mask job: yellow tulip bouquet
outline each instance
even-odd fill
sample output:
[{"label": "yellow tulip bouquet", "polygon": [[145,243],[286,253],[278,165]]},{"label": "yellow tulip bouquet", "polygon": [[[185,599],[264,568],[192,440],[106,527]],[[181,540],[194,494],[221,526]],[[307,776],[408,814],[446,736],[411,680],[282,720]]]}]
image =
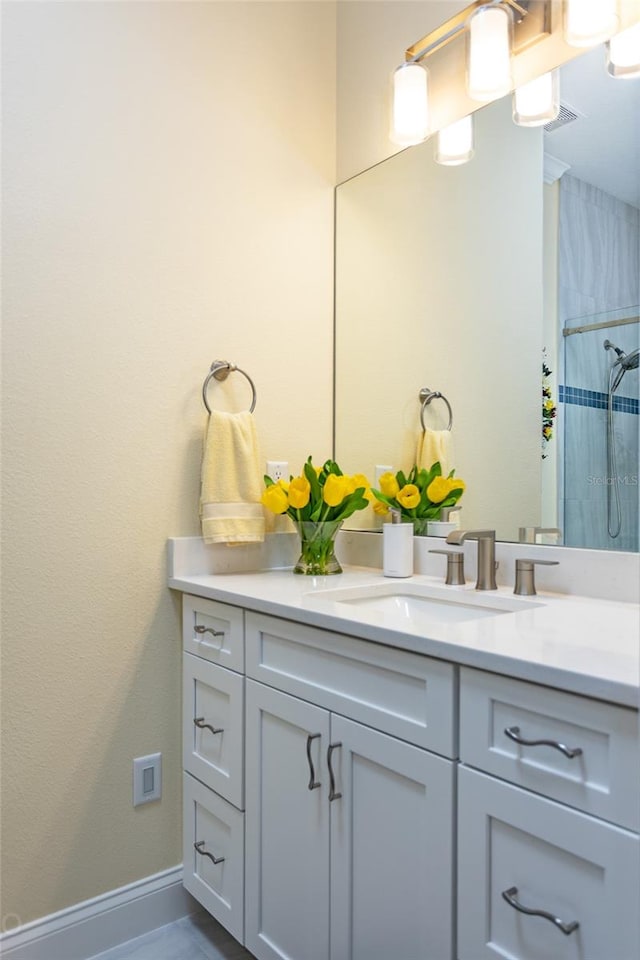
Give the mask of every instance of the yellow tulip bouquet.
[{"label": "yellow tulip bouquet", "polygon": [[367,479],[363,474],[344,475],[335,460],[327,460],[322,467],[314,467],[310,456],[305,463],[299,476],[275,482],[270,476],[264,476],[265,488],[262,497],[262,505],[275,514],[288,515],[295,523],[301,538],[302,553],[294,569],[295,573],[319,575],[343,572],[334,554],[335,537],[342,522],[357,511],[366,508],[373,496]]},{"label": "yellow tulip bouquet", "polygon": [[440,520],[442,508],[450,508],[456,505],[465,490],[465,484],[463,480],[454,476],[455,470],[451,471],[447,477],[443,477],[440,462],[435,462],[428,470],[414,465],[407,476],[401,470],[395,474],[388,472],[379,476],[380,490],[371,490],[377,501],[373,511],[384,516],[392,508],[400,510],[403,521],[414,521],[414,529],[417,534],[425,534],[428,520]]}]

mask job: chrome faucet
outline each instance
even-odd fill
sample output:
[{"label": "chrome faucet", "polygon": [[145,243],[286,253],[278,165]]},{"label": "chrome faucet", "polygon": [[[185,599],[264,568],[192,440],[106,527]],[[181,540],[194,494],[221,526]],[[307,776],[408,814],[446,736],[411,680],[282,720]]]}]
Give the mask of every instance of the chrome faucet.
[{"label": "chrome faucet", "polygon": [[446,538],[447,544],[460,545],[466,540],[474,540],[478,541],[477,581],[476,590],[497,590],[495,575],[496,566],[495,557],[495,530],[476,531],[454,530]]}]

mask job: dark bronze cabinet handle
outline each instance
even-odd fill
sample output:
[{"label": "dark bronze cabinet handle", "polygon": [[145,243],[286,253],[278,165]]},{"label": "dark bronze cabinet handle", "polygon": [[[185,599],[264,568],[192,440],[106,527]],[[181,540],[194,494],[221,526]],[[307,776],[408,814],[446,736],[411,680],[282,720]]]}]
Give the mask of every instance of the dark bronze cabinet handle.
[{"label": "dark bronze cabinet handle", "polygon": [[311,754],[311,747],[312,741],[321,737],[320,733],[308,735],[306,743],[306,751],[310,774],[308,786],[308,790],[311,791],[317,788],[321,787],[321,783],[315,779],[315,771]]},{"label": "dark bronze cabinet handle", "polygon": [[332,757],[333,751],[337,748],[342,747],[342,743],[340,742],[329,745],[327,753],[327,761],[330,779],[330,783],[329,802],[342,798],[342,792],[336,792],[335,785],[335,778],[332,763]]},{"label": "dark bronze cabinet handle", "polygon": [[207,857],[211,859],[214,864],[218,864],[225,861],[224,857],[217,858],[207,851],[203,850],[206,841],[194,842],[194,847],[197,853],[201,856]]},{"label": "dark bronze cabinet handle", "polygon": [[220,631],[204,625],[200,624],[196,624],[194,627],[194,631],[201,636],[207,633],[211,634],[212,637],[224,637],[224,630]]},{"label": "dark bronze cabinet handle", "polygon": [[200,717],[198,718],[194,718],[193,722],[198,728],[203,729],[205,728],[210,730],[212,734],[218,734],[224,732],[224,728],[215,728],[211,725],[205,722],[205,717]]},{"label": "dark bronze cabinet handle", "polygon": [[558,750],[571,760],[583,754],[582,748],[569,748],[563,744],[556,741],[544,739],[536,740],[526,740],[520,736],[520,729],[517,725],[511,727],[505,728],[504,732],[506,736],[519,745],[530,746],[546,745]]},{"label": "dark bronze cabinet handle", "polygon": [[541,917],[551,922],[565,935],[569,935],[579,928],[579,922],[573,921],[566,923],[546,911],[528,908],[522,905],[516,898],[518,891],[516,886],[502,892],[502,897],[511,907],[524,914]]}]

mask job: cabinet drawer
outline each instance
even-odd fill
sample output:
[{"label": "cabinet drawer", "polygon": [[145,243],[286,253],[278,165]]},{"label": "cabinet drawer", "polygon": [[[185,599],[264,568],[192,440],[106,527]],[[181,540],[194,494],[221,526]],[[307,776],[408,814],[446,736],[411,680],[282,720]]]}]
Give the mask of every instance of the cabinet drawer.
[{"label": "cabinet drawer", "polygon": [[[460,700],[460,757],[463,762],[612,822],[637,830],[640,824],[638,801],[640,778],[638,759],[638,715],[636,711],[472,669],[462,668]],[[555,746],[517,744],[504,731],[526,741],[547,740],[582,752],[570,758]]]},{"label": "cabinet drawer", "polygon": [[447,757],[455,756],[455,673],[452,664],[338,634],[247,611],[245,620],[247,676]]},{"label": "cabinet drawer", "polygon": [[[635,960],[640,953],[637,906],[640,889],[640,843],[637,835],[475,771],[462,767],[459,772],[458,839],[458,960],[606,960]],[[571,932],[564,932],[548,918],[519,911],[505,900],[504,894],[528,910],[544,911],[568,926],[576,922],[580,925]]]},{"label": "cabinet drawer", "polygon": [[186,889],[240,942],[244,941],[244,815],[185,772],[183,776],[183,882]]},{"label": "cabinet drawer", "polygon": [[243,808],[243,743],[244,679],[239,675],[186,653],[183,656],[183,764],[185,769],[239,808]]},{"label": "cabinet drawer", "polygon": [[244,669],[243,614],[240,608],[210,600],[187,595],[183,596],[183,644],[185,651],[242,673]]}]

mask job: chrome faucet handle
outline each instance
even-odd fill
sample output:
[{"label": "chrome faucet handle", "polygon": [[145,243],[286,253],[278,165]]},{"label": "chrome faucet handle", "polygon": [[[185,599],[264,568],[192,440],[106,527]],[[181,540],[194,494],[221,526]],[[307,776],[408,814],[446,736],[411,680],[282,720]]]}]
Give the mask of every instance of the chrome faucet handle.
[{"label": "chrome faucet handle", "polygon": [[515,579],[514,594],[525,596],[532,596],[536,595],[534,572],[535,565],[558,565],[559,561],[540,560],[538,559],[522,558],[515,561]]},{"label": "chrome faucet handle", "polygon": [[526,543],[535,544],[537,536],[546,534],[551,535],[561,536],[562,532],[558,527],[549,528],[534,526],[530,526],[528,527],[519,527],[519,543]]},{"label": "chrome faucet handle", "polygon": [[439,549],[430,549],[429,553],[441,554],[447,556],[447,567],[445,585],[464,585],[466,581],[464,575],[464,555],[463,551],[458,551]]}]

